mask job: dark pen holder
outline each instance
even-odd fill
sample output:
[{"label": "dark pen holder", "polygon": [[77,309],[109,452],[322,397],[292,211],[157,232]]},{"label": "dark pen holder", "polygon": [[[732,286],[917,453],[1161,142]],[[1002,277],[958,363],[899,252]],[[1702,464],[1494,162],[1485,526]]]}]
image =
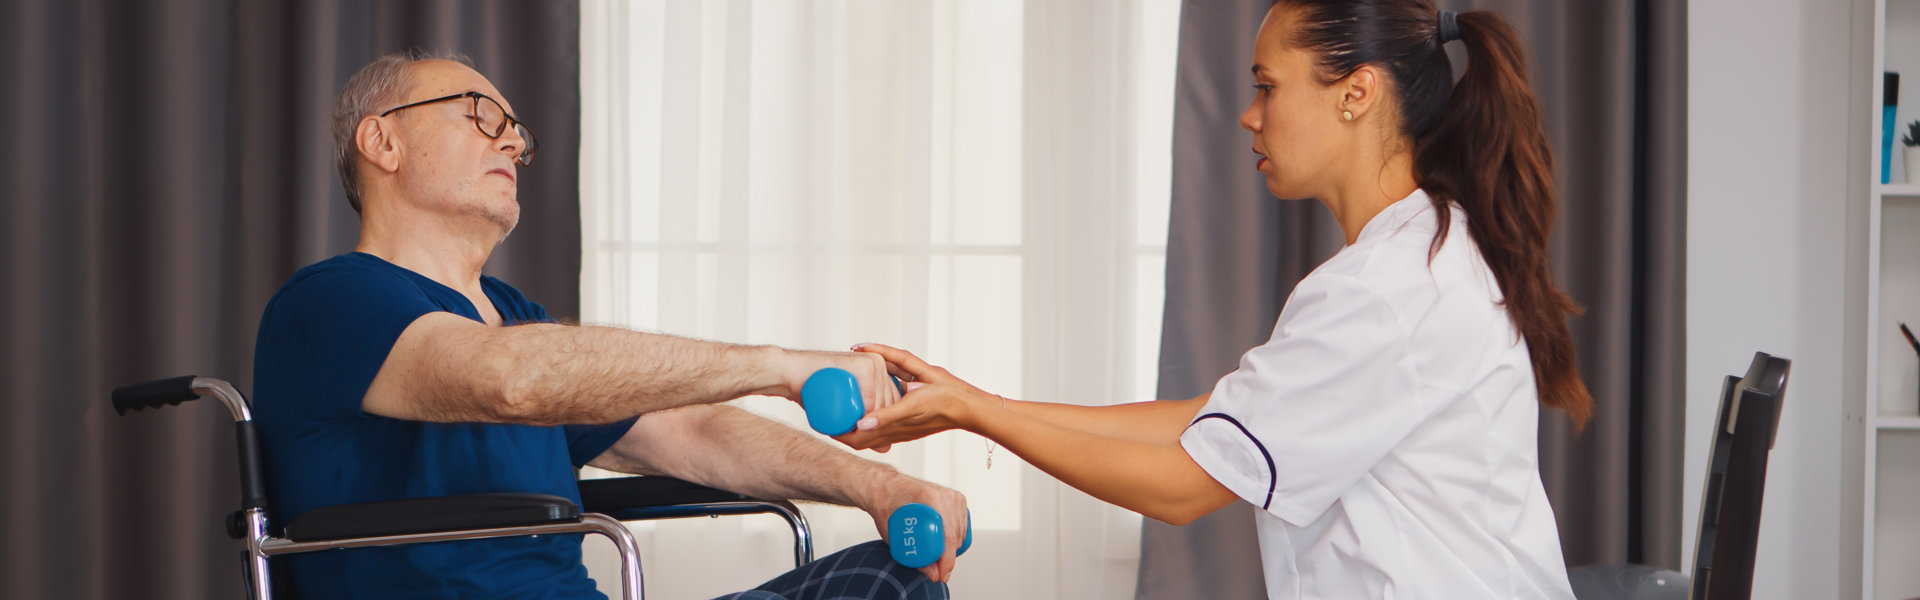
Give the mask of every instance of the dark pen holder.
[{"label": "dark pen holder", "polygon": [[[1900,333],[1905,340],[1909,342],[1910,347],[1915,351],[1916,357],[1920,357],[1920,341],[1906,325],[1902,322],[1898,322],[1897,326]],[[1916,410],[1920,412],[1920,402],[1916,402]],[[1916,400],[1920,400],[1920,394],[1917,394]],[[1920,390],[1920,386],[1916,386],[1916,390]]]}]

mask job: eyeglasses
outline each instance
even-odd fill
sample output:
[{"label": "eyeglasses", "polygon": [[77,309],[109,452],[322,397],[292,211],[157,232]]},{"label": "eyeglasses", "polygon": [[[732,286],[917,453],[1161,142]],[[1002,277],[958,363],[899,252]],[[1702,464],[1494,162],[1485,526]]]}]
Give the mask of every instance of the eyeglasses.
[{"label": "eyeglasses", "polygon": [[525,142],[522,150],[515,160],[522,166],[529,165],[539,145],[531,131],[523,122],[508,114],[497,101],[482,93],[470,91],[463,93],[408,104],[391,109],[378,115],[383,117],[404,109],[435,103],[466,98],[471,98],[474,104],[472,117],[477,129],[489,138],[498,139],[510,125]]}]

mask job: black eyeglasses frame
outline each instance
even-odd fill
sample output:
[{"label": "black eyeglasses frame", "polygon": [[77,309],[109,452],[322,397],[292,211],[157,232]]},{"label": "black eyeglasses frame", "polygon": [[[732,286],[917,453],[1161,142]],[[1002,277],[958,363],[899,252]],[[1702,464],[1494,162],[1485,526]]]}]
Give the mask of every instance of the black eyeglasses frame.
[{"label": "black eyeglasses frame", "polygon": [[[485,94],[475,91],[460,93],[416,102],[396,107],[383,112],[378,116],[383,118],[395,112],[409,108],[464,98],[472,98],[474,102],[474,114],[473,121],[478,131],[490,139],[499,139],[510,126],[516,128],[525,141],[525,146],[514,160],[522,166],[528,166],[539,146],[529,126],[506,111],[498,101]],[[495,131],[489,132],[482,126],[479,118],[480,110],[479,103],[483,98],[499,108],[504,120]]]}]

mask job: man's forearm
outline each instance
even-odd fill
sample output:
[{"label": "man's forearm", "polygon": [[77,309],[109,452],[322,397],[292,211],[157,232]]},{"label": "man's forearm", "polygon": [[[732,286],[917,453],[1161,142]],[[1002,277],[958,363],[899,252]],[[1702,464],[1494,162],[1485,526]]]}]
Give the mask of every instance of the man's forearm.
[{"label": "man's forearm", "polygon": [[515,408],[515,422],[538,424],[587,423],[610,422],[646,412],[694,404],[715,403],[757,393],[778,393],[782,379],[773,367],[782,350],[769,346],[746,346],[604,327],[539,324],[504,328],[500,353],[515,360],[505,386],[509,405]]},{"label": "man's forearm", "polygon": [[[814,501],[856,507],[873,519],[876,531],[889,536],[887,522],[897,508],[911,501],[933,507],[950,526],[946,532],[948,549],[959,548],[968,517],[965,497],[951,489],[907,476],[887,465],[857,457],[834,444],[768,419],[728,405],[698,405],[644,415],[615,446],[590,463],[611,470],[666,475],[755,497]],[[921,568],[923,573],[943,582],[955,564],[950,550],[937,564]]]},{"label": "man's forearm", "polygon": [[771,346],[743,346],[613,328],[539,324],[491,328],[443,312],[421,317],[401,335],[362,403],[367,412],[402,419],[449,422],[506,422],[542,425],[610,422],[647,412],[692,404],[717,402],[758,393],[786,394],[782,366],[786,351]]},{"label": "man's forearm", "polygon": [[695,406],[649,415],[594,465],[619,471],[657,473],[756,497],[794,499],[861,507],[872,505],[885,486],[915,484],[890,466],[861,458],[799,430],[730,405]]}]

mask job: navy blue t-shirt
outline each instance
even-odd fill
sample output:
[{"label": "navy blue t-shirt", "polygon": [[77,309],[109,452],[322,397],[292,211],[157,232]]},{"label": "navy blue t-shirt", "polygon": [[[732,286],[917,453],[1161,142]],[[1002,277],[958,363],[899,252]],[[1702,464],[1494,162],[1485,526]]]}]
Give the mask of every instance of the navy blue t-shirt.
[{"label": "navy blue t-shirt", "polygon": [[[256,346],[254,407],[267,461],[269,508],[276,526],[315,508],[340,504],[488,492],[546,493],[580,501],[573,469],[600,455],[631,427],[633,420],[598,426],[541,427],[520,425],[427,423],[386,418],[362,412],[363,397],[400,334],[421,315],[443,311],[480,321],[479,313],[465,295],[370,254],[352,253],[321,261],[294,274],[267,305]],[[292,579],[302,598],[601,598],[581,563],[580,534],[502,538],[321,552],[288,556]],[[483,275],[482,288],[508,325],[552,321],[544,309],[501,280]]]}]

